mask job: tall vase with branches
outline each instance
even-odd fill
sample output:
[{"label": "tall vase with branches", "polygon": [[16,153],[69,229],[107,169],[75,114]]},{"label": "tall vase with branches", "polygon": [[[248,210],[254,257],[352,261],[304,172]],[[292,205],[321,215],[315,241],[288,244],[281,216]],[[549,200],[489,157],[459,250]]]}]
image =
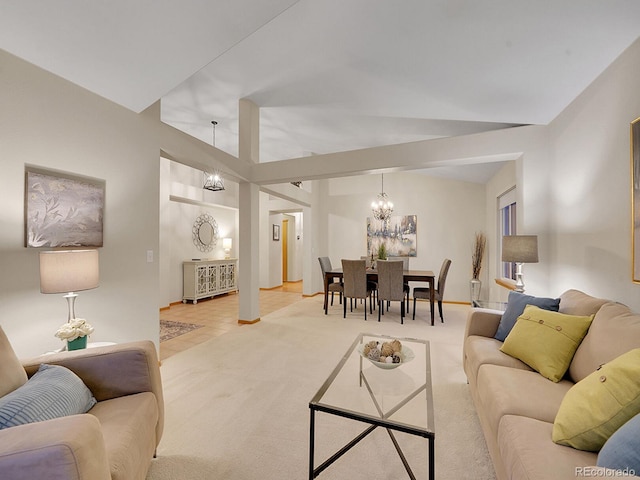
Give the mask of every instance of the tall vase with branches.
[{"label": "tall vase with branches", "polygon": [[481,280],[479,279],[482,266],[482,263],[486,246],[486,237],[484,233],[480,232],[476,232],[472,255],[472,278],[470,282],[470,288],[472,304],[478,300],[479,300],[481,287]]}]

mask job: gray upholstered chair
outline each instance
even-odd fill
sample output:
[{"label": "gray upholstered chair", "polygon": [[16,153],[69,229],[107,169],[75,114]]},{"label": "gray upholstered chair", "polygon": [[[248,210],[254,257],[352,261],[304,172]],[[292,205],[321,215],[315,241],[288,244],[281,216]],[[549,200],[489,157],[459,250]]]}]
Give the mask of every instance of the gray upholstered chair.
[{"label": "gray upholstered chair", "polygon": [[365,260],[366,268],[371,268],[372,266],[372,257],[368,256],[361,256],[360,258],[361,260]]},{"label": "gray upholstered chair", "polygon": [[409,270],[409,257],[407,256],[399,256],[397,257],[393,257],[389,259],[391,260],[402,261],[403,263],[403,270]]},{"label": "gray upholstered chair", "polygon": [[[377,302],[376,298],[377,290],[377,286],[376,282],[368,280],[369,284],[369,288],[372,289],[372,297],[374,302],[373,305],[374,311]],[[372,257],[368,256],[361,256],[360,259],[365,261],[366,268],[369,269],[373,267],[373,264]]]},{"label": "gray upholstered chair", "polygon": [[[387,260],[390,261],[398,261],[403,263],[403,270],[405,271],[409,270],[409,256],[399,256],[397,257],[392,257]],[[405,310],[408,314],[409,310],[410,287],[407,281],[403,285],[406,300],[405,298],[406,305],[405,303]]]},{"label": "gray upholstered chair", "polygon": [[[367,281],[366,266],[365,260],[352,260],[342,259],[343,274],[344,296],[343,306],[344,314],[344,318],[346,318],[347,305],[347,298],[350,298],[351,311],[353,311],[353,299],[365,299],[364,309],[365,321],[366,319],[366,298],[369,297],[369,305],[370,313],[372,313],[372,287],[371,283]],[[356,306],[357,309],[357,301]]]},{"label": "gray upholstered chair", "polygon": [[377,262],[378,278],[378,322],[384,307],[384,302],[387,302],[387,309],[390,301],[399,301],[401,306],[401,325],[405,315],[405,291],[403,279],[403,264],[399,261],[386,261],[380,260]]},{"label": "gray upholstered chair", "polygon": [[[328,286],[328,290],[331,294],[331,306],[333,306],[334,294],[339,292],[339,297],[340,303],[342,303],[343,289],[343,285],[341,280],[339,277],[335,277],[330,280]],[[318,257],[322,273],[323,283],[324,286],[325,276],[326,272],[332,271],[332,265],[329,257]],[[325,314],[327,314],[327,306],[325,309]]]},{"label": "gray upholstered chair", "polygon": [[[451,259],[445,259],[442,264],[436,288],[434,294],[434,299],[438,302],[438,306],[441,322],[443,322],[443,315],[442,304],[446,280],[451,262]],[[429,287],[414,287],[413,296],[413,319],[415,319],[416,303],[417,298],[430,300],[430,291]]]}]

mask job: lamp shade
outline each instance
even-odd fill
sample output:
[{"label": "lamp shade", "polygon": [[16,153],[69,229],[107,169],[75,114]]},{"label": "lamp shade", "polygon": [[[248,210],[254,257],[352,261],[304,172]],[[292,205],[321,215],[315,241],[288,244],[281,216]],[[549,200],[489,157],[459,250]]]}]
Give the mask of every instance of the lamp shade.
[{"label": "lamp shade", "polygon": [[232,239],[230,238],[223,238],[222,243],[223,249],[228,250],[230,250],[232,247]]},{"label": "lamp shade", "polygon": [[510,236],[503,236],[502,247],[502,261],[506,262],[527,263],[538,263],[538,239],[536,235],[512,235]]},{"label": "lamp shade", "polygon": [[40,291],[45,294],[66,293],[87,290],[99,287],[99,259],[97,250],[61,250],[59,251],[46,251],[40,252]]}]

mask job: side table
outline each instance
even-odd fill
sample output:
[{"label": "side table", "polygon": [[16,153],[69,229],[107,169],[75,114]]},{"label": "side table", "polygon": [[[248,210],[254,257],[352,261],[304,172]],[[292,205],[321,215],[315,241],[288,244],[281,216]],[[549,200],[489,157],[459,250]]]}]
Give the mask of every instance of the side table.
[{"label": "side table", "polygon": [[[92,348],[104,346],[114,345],[117,343],[113,342],[88,342],[86,348]],[[46,354],[50,354],[63,352],[68,350],[67,349],[66,342],[65,342],[64,346],[59,349],[47,352],[44,353]]]},{"label": "side table", "polygon": [[507,306],[507,302],[488,301],[484,300],[474,300],[471,305],[475,308],[485,308],[504,312]]}]

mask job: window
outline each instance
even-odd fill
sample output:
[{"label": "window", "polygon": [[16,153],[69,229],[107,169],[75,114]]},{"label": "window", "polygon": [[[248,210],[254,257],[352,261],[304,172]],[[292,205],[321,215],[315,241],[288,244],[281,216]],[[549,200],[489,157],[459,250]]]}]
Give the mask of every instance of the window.
[{"label": "window", "polygon": [[[498,258],[501,259],[502,237],[509,235],[516,235],[516,215],[517,211],[516,204],[516,188],[514,187],[498,197],[498,217],[499,229]],[[499,271],[502,277],[515,279],[515,263],[511,262],[504,262],[500,261],[500,266]]]}]

